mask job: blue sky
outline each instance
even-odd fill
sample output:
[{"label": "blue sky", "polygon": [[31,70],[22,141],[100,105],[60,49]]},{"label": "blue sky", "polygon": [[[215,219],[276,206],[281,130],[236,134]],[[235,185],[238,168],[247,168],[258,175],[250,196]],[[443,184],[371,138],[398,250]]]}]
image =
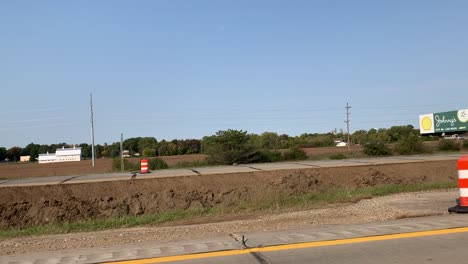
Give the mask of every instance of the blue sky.
[{"label": "blue sky", "polygon": [[199,138],[226,129],[242,129],[254,133],[269,131],[294,135],[344,129],[346,101],[351,105],[351,131],[408,124],[418,127],[418,114],[468,108],[468,1],[212,1],[0,1],[0,95],[2,106],[0,132],[0,146],[24,146],[31,142],[42,144],[90,142],[89,93],[93,94],[94,102],[96,143],[117,142],[120,137],[153,136],[160,140]]}]

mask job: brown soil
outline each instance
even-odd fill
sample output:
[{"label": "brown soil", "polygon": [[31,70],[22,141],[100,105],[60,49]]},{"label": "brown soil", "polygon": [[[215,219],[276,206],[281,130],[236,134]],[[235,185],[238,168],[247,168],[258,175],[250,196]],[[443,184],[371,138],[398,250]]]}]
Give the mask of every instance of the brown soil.
[{"label": "brown soil", "polygon": [[81,184],[28,187],[0,187],[0,228],[19,227],[56,222],[104,218],[113,216],[150,214],[174,209],[205,208],[216,206],[232,206],[243,202],[250,203],[272,200],[276,197],[318,192],[335,188],[343,188],[354,189],[359,187],[398,183],[405,184],[423,182],[456,182],[456,160],[375,165],[369,166],[325,168],[316,168],[296,170],[260,171],[256,172],[214,175],[206,175],[108,182],[101,182]]},{"label": "brown soil", "polygon": [[[85,160],[78,162],[50,163],[49,164],[27,163],[10,163],[0,164],[0,179],[12,179],[38,177],[66,175],[80,175],[105,173],[112,172],[112,159],[102,158],[97,160],[94,169],[91,165],[91,160]],[[346,147],[324,147],[320,148],[305,148],[303,149],[309,157],[313,158],[325,155],[340,154],[344,154],[349,152]],[[189,155],[164,156],[158,157],[166,162],[169,166],[173,166],[181,162],[195,162],[205,160],[207,156],[203,154],[193,154]],[[362,153],[362,147],[358,146],[352,146],[351,151],[356,154]],[[129,158],[130,161],[138,163],[141,158]]]},{"label": "brown soil", "polygon": [[[31,163],[0,163],[0,179],[11,179],[37,177],[64,175],[83,175],[95,173],[105,173],[112,172],[112,159],[103,158],[96,160],[96,165],[93,169],[91,165],[91,160],[85,160],[78,162],[70,162],[45,164]],[[354,155],[364,155],[362,146],[356,145],[352,145],[349,151],[347,147],[331,147],[309,148],[303,148],[309,158],[322,158],[327,155],[352,153]],[[158,158],[163,159],[169,166],[173,166],[180,162],[195,162],[205,160],[207,156],[203,154],[192,154],[190,155],[164,156]],[[424,142],[424,145],[430,149],[435,150],[437,147],[438,141],[432,142]],[[140,158],[129,158],[133,162],[138,162]]]},{"label": "brown soil", "polygon": [[[103,173],[112,172],[112,159],[103,158],[97,159],[94,169],[91,165],[91,160],[85,160],[78,162],[48,163],[50,164],[26,163],[10,163],[0,164],[0,179],[12,179],[49,176],[66,175],[83,175],[97,173]],[[171,167],[179,162],[188,162],[201,161],[205,159],[207,155],[197,154],[191,155],[167,156],[159,157],[162,159]],[[131,158],[131,162],[138,162],[140,158]]]}]

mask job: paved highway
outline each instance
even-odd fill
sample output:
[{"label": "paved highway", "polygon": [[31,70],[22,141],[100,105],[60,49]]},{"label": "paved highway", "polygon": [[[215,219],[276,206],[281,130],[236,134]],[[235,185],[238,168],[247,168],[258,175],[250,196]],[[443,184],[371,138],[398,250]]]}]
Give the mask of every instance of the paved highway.
[{"label": "paved highway", "polygon": [[[468,228],[461,229],[452,229],[396,235],[390,235],[374,237],[368,237],[361,239],[354,239],[330,241],[326,243],[316,243],[289,245],[281,247],[261,248],[250,253],[228,256],[203,258],[170,262],[176,264],[183,264],[187,263],[196,264],[222,263],[229,264],[283,264],[290,263],[307,264],[311,263],[330,264],[372,264],[376,263],[383,264],[406,263],[438,263],[442,264],[451,263],[468,263],[468,252],[465,247],[468,236]],[[127,262],[127,264],[134,263],[156,263],[149,259],[148,262]],[[186,258],[191,256],[182,256]]]},{"label": "paved highway", "polygon": [[448,160],[455,160],[461,157],[461,154],[439,154],[437,155],[425,155],[397,156],[381,158],[350,159],[344,160],[310,161],[311,160],[292,162],[269,163],[263,164],[244,164],[236,166],[221,166],[205,167],[185,169],[174,169],[160,170],[145,174],[137,174],[135,177],[128,173],[117,173],[105,174],[83,175],[61,176],[46,177],[26,178],[10,180],[0,179],[0,187],[19,186],[31,186],[44,185],[67,184],[109,181],[124,181],[134,179],[143,179],[165,177],[173,177],[197,175],[223,174],[247,172],[296,169],[340,167],[399,163],[403,162],[407,163],[427,161]]},{"label": "paved highway", "polygon": [[357,263],[468,263],[468,253],[466,242],[468,238],[468,215],[453,214],[447,215],[404,219],[368,224],[329,226],[261,233],[237,234],[189,241],[141,243],[104,248],[83,249],[27,254],[20,256],[0,256],[0,263],[102,263],[125,264],[160,263],[247,263],[251,264],[288,263],[328,263],[332,264]]}]

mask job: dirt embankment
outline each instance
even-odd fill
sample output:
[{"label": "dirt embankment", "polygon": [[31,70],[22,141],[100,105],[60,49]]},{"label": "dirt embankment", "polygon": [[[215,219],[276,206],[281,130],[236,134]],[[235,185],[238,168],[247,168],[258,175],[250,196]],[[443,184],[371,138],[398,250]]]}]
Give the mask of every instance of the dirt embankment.
[{"label": "dirt embankment", "polygon": [[138,215],[161,212],[174,209],[204,208],[235,205],[241,202],[256,202],[284,195],[293,195],[318,192],[334,188],[347,188],[351,189],[382,184],[456,181],[456,160],[398,164],[391,164],[353,167],[319,168],[296,170],[262,171],[247,173],[216,175],[204,175],[180,177],[94,183],[29,187],[0,187],[0,228],[17,227],[55,222],[84,220],[126,215]]}]

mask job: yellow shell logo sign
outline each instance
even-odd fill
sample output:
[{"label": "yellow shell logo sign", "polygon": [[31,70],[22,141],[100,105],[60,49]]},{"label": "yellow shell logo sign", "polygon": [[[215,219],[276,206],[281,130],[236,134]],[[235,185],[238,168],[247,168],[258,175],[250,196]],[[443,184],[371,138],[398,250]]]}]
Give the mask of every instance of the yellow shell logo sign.
[{"label": "yellow shell logo sign", "polygon": [[424,117],[421,122],[421,123],[423,130],[427,131],[431,130],[432,126],[432,120],[428,117]]},{"label": "yellow shell logo sign", "polygon": [[468,109],[464,109],[462,110],[458,110],[457,115],[458,118],[460,122],[464,123],[468,121]]}]

